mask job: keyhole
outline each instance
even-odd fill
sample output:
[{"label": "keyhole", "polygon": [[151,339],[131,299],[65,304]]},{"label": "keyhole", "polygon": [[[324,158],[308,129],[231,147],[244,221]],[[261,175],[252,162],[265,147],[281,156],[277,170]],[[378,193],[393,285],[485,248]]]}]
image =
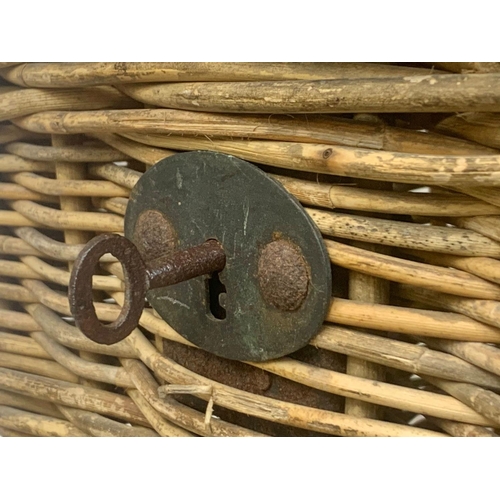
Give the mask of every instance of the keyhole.
[{"label": "keyhole", "polygon": [[226,291],[226,287],[220,280],[218,272],[214,272],[207,280],[208,303],[210,312],[213,317],[220,320],[224,320],[226,317],[226,310],[220,302],[221,298],[224,302]]}]

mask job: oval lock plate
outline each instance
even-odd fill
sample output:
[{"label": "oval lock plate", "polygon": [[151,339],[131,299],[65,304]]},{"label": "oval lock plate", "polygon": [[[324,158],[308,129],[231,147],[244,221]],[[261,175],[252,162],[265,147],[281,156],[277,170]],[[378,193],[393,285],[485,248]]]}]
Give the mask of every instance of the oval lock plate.
[{"label": "oval lock plate", "polygon": [[172,286],[150,290],[147,295],[149,302],[164,320],[186,339],[203,349],[225,358],[246,361],[262,361],[287,355],[306,345],[321,327],[330,303],[331,291],[331,270],[328,256],[319,231],[296,199],[279,184],[253,165],[235,157],[213,152],[190,152],[175,155],[160,161],[145,173],[132,191],[125,218],[125,236],[134,242],[146,261],[167,253],[198,245],[210,239],[217,239],[222,245],[226,254],[226,266],[222,271],[211,276],[202,276]]}]

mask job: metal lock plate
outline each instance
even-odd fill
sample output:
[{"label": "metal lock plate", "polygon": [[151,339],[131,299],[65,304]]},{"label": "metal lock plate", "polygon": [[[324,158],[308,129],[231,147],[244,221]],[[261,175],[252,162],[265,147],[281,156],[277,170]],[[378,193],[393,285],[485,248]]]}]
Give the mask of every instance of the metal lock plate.
[{"label": "metal lock plate", "polygon": [[145,261],[215,239],[221,243],[226,255],[226,264],[222,272],[198,277],[171,286],[149,290],[146,296],[159,315],[180,334],[194,344],[221,357],[246,361],[261,361],[284,356],[306,345],[319,330],[326,314],[331,298],[331,273],[329,259],[319,231],[298,202],[278,183],[252,164],[234,157],[214,152],[190,152],[175,155],[160,161],[143,175],[132,191],[125,218],[125,236],[135,244]]}]

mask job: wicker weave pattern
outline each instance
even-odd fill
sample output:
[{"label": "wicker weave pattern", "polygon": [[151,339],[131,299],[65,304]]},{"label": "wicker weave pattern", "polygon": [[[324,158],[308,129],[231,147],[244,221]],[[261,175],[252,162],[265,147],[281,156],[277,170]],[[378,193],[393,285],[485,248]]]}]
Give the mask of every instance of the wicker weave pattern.
[{"label": "wicker weave pattern", "polygon": [[[500,426],[500,240],[500,65],[496,63],[435,63],[434,67],[368,64],[302,63],[115,63],[78,64],[0,63],[0,366],[0,435],[7,436],[447,436],[495,436]],[[91,342],[73,325],[66,295],[72,263],[86,242],[99,232],[123,233],[123,219],[130,191],[150,165],[177,152],[201,149],[228,153],[260,165],[302,203],[323,234],[335,275],[334,295],[324,327],[307,348],[290,357],[258,364],[223,361],[190,345],[149,307],[131,336],[112,347]],[[94,283],[96,311],[101,321],[114,321],[124,298],[122,268],[112,257],[104,257]]]}]

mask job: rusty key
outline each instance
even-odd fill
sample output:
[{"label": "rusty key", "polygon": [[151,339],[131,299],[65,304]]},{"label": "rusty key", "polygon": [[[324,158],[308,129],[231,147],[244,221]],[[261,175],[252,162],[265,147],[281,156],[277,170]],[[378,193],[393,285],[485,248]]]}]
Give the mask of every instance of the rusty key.
[{"label": "rusty key", "polygon": [[[151,289],[164,287],[223,270],[226,263],[226,256],[222,246],[216,239],[210,239],[199,245],[154,259],[146,264],[135,245],[128,238],[115,234],[103,234],[92,239],[85,247],[75,261],[69,284],[69,304],[77,326],[88,338],[100,344],[111,345],[124,339],[137,327],[145,304],[146,292]],[[125,277],[125,300],[118,318],[112,323],[102,324],[97,317],[92,298],[92,278],[99,260],[106,252],[114,255],[122,265]]]}]

